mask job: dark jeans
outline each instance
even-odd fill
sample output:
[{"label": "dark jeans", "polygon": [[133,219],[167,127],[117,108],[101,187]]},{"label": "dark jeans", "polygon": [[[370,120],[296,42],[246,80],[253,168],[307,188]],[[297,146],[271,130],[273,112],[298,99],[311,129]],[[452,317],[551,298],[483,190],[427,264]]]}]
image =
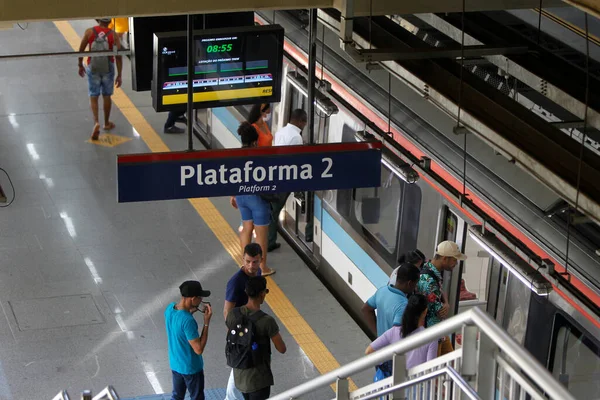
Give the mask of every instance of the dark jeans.
[{"label": "dark jeans", "polygon": [[277,229],[278,225],[279,215],[286,202],[288,197],[289,197],[290,193],[280,193],[278,202],[270,202],[271,210],[271,219],[268,230],[268,247],[271,247],[275,245],[277,238]]},{"label": "dark jeans", "polygon": [[186,113],[184,112],[177,112],[169,111],[167,119],[164,126],[165,130],[174,126],[177,119],[181,117]]},{"label": "dark jeans", "polygon": [[190,375],[186,375],[173,371],[172,370],[173,390],[171,400],[184,400],[186,389],[190,394],[190,400],[205,400],[204,391],[204,375],[203,371]]},{"label": "dark jeans", "polygon": [[265,400],[269,398],[270,394],[270,386],[267,386],[267,387],[251,393],[242,393],[244,400]]}]

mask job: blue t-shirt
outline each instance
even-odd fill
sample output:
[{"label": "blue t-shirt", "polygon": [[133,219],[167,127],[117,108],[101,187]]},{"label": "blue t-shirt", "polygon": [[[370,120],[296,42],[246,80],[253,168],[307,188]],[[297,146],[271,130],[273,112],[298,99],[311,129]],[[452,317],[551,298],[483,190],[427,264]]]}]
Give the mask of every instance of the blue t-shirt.
[{"label": "blue t-shirt", "polygon": [[[244,271],[241,267],[230,279],[227,284],[225,297],[226,301],[230,302],[235,303],[235,307],[240,307],[246,305],[248,301],[248,297],[245,291],[246,283],[250,278]],[[261,275],[261,270],[259,269],[257,273],[257,277]]]},{"label": "blue t-shirt", "polygon": [[392,286],[388,285],[380,288],[377,291],[372,297],[367,300],[367,304],[371,307],[377,309],[377,337],[381,336],[386,331],[394,326],[401,326],[402,317],[408,302],[406,294]]},{"label": "blue t-shirt", "polygon": [[168,305],[164,313],[165,319],[168,342],[169,358],[171,370],[186,375],[190,375],[198,373],[203,370],[203,360],[202,355],[197,355],[194,351],[189,341],[199,337],[198,327],[197,323],[191,313],[185,310],[175,310],[176,303],[174,302]]}]

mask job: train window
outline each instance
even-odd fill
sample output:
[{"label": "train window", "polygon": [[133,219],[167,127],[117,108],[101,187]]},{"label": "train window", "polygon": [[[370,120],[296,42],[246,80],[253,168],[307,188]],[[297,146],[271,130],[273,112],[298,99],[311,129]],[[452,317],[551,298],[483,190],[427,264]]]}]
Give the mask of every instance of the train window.
[{"label": "train window", "polygon": [[576,399],[595,399],[600,398],[600,347],[561,316],[557,315],[555,322],[555,329],[552,344],[552,353],[550,359],[550,365],[552,373],[569,391]]},{"label": "train window", "polygon": [[448,240],[451,241],[456,242],[458,225],[458,219],[456,215],[451,212],[446,212],[446,219],[444,235],[444,240]]},{"label": "train window", "polygon": [[398,222],[401,197],[402,197],[402,187],[400,179],[386,168],[382,168],[382,184],[380,188],[364,188],[356,189],[353,202],[354,206],[354,217],[379,243],[388,254],[394,254],[398,238]]}]

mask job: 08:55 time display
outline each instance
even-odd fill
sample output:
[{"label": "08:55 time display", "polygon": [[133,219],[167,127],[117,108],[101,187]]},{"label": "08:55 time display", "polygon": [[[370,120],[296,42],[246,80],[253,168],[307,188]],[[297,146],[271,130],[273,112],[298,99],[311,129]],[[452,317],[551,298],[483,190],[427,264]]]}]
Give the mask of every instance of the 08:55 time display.
[{"label": "08:55 time display", "polygon": [[232,50],[233,46],[233,44],[229,43],[228,44],[212,45],[213,46],[209,45],[206,49],[207,53],[213,53],[228,52]]}]

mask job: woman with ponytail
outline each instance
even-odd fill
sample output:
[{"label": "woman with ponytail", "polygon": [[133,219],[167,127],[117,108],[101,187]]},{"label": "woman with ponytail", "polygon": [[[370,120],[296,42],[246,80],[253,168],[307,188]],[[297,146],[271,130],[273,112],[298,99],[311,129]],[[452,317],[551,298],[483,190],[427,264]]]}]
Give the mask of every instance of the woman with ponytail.
[{"label": "woman with ponytail", "polygon": [[[230,203],[233,207],[239,210],[242,218],[242,229],[240,233],[240,241],[242,252],[252,240],[252,232],[256,231],[256,242],[261,246],[262,252],[262,257],[260,267],[262,277],[274,274],[275,270],[267,267],[267,256],[268,228],[270,223],[271,213],[270,204],[259,195],[255,194],[248,195],[243,195],[231,196]],[[254,126],[247,122],[242,122],[238,129],[238,134],[241,136],[242,148],[250,148],[257,147],[259,138],[259,134]]]},{"label": "woman with ponytail", "polygon": [[[414,294],[409,297],[407,305],[402,318],[402,322],[401,326],[395,326],[388,330],[369,345],[366,350],[365,354],[369,354],[398,341],[406,337],[417,333],[425,329],[425,320],[427,312],[427,299],[422,294]],[[406,353],[406,368],[409,369],[437,357],[438,341],[436,340]],[[391,376],[392,364],[391,360],[382,364],[377,367],[376,381],[381,379],[377,379],[377,375],[383,378]]]}]

